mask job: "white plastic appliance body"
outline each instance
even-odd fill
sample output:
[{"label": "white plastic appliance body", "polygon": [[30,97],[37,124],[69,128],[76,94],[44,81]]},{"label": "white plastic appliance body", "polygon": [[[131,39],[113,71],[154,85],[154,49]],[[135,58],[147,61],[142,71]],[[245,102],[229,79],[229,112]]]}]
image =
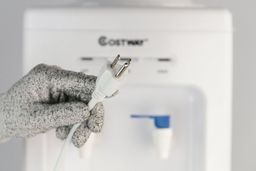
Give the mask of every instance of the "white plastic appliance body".
[{"label": "white plastic appliance body", "polygon": [[[68,69],[96,75],[100,66],[105,63],[107,58],[120,54],[125,57],[133,57],[129,82],[116,98],[105,103],[106,113],[104,130],[97,139],[90,161],[80,161],[78,150],[72,147],[63,163],[62,171],[92,169],[96,171],[143,170],[207,171],[230,171],[231,161],[232,85],[232,21],[231,14],[226,10],[220,9],[198,8],[80,8],[54,9],[31,9],[26,12],[24,24],[24,74],[37,64],[42,63],[59,66]],[[25,171],[48,171],[52,169],[60,148],[61,141],[56,139],[53,131],[27,140]],[[129,116],[135,113],[156,114],[154,115],[168,114],[172,115],[172,147],[167,160],[162,161],[156,153],[152,138],[152,133],[155,129],[151,121],[133,121]]]}]

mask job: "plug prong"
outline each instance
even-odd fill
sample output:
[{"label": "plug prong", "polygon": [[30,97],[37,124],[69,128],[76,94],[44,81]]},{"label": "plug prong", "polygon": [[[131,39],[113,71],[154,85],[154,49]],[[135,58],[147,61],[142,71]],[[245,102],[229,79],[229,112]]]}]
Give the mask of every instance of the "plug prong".
[{"label": "plug prong", "polygon": [[131,61],[130,57],[127,62],[124,63],[115,75],[116,78],[120,78],[125,71],[126,71],[129,66],[131,62]]},{"label": "plug prong", "polygon": [[111,68],[113,69],[116,65],[120,59],[120,55],[118,54],[117,56],[111,64]]}]

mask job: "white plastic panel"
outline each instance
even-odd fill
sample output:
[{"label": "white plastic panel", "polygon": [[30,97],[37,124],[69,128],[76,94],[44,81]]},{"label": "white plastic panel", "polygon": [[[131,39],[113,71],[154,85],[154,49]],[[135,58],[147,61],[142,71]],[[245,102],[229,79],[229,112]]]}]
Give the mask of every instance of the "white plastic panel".
[{"label": "white plastic panel", "polygon": [[[96,171],[108,170],[117,171],[139,171],[143,170],[152,171],[203,171],[204,169],[204,149],[205,143],[204,130],[205,119],[204,102],[203,97],[200,92],[192,89],[168,87],[156,87],[144,86],[142,87],[128,87],[121,92],[116,98],[106,103],[106,120],[104,129],[98,143],[95,147],[92,157],[92,169]],[[169,158],[165,160],[161,159],[153,142],[153,132],[155,128],[152,120],[138,120],[130,118],[130,114],[153,114],[157,115],[170,114],[172,118],[173,140]]]}]

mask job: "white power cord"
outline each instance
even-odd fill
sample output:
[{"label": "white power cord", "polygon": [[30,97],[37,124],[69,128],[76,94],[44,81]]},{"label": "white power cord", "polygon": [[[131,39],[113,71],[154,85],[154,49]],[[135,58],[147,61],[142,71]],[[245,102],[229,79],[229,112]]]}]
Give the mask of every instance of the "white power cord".
[{"label": "white power cord", "polygon": [[[92,98],[88,104],[89,110],[91,111],[97,103],[104,101],[104,99],[113,97],[114,96],[118,93],[119,89],[125,80],[127,73],[128,75],[127,68],[129,67],[131,60],[130,58],[122,65],[118,63],[120,60],[120,55],[118,55],[114,60],[112,63],[107,63],[107,65],[103,67],[96,81],[96,86],[94,91],[92,94]],[[57,171],[60,164],[60,162],[69,143],[70,145],[71,143],[72,135],[73,135],[75,131],[80,125],[80,123],[78,123],[73,126],[69,133],[67,138],[63,144],[60,152],[54,167],[53,171]],[[79,150],[81,150],[81,153],[83,153],[83,148]]]}]

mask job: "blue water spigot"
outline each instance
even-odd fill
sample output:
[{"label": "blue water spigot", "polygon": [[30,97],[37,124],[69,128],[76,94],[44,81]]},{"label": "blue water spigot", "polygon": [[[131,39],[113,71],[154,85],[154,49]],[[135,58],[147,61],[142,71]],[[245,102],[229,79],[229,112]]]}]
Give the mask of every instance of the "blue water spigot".
[{"label": "blue water spigot", "polygon": [[131,118],[146,118],[153,119],[154,121],[154,123],[155,127],[160,129],[163,128],[170,128],[171,126],[171,116],[169,115],[145,115],[137,114],[133,114],[132,113]]}]

